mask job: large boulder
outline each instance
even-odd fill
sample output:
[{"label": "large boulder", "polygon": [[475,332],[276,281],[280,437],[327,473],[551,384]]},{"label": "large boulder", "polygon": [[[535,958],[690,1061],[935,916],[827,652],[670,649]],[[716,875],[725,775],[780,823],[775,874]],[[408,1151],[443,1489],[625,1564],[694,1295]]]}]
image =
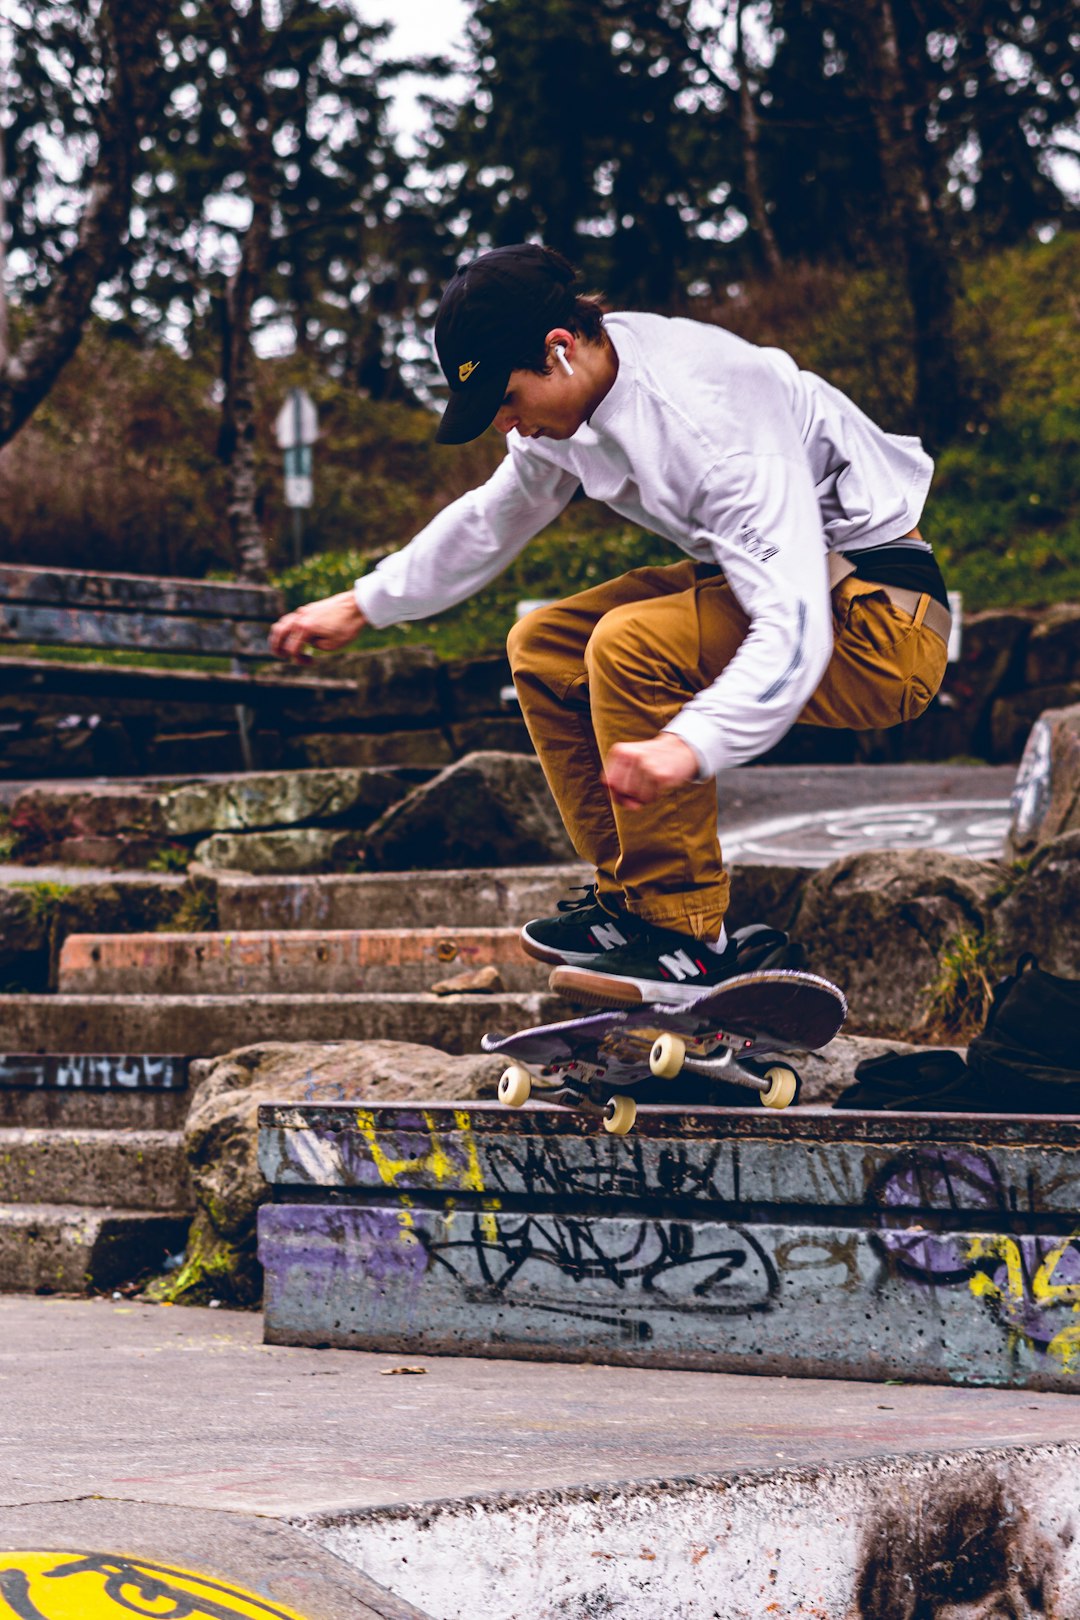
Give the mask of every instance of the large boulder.
[{"label": "large boulder", "polygon": [[366,841],[368,866],[381,870],[403,870],[438,867],[472,868],[572,862],[574,854],[538,761],[530,756],[476,751],[414,789],[370,828]]},{"label": "large boulder", "polygon": [[157,800],[164,829],[177,837],[217,832],[242,832],[347,818],[349,826],[364,825],[401,796],[405,785],[391,773],[363,768],[350,768],[253,773],[190,783],[159,794]]},{"label": "large boulder", "polygon": [[1010,968],[1024,951],[1035,953],[1041,967],[1052,973],[1071,978],[1080,978],[1080,830],[1075,830],[1041,846],[993,914],[993,929],[999,963]]},{"label": "large boulder", "polygon": [[192,1064],[193,1094],[185,1128],[185,1150],[198,1209],[184,1268],[156,1288],[157,1297],[203,1298],[209,1291],[225,1302],[257,1304],[261,1291],[261,1274],[257,1259],[255,1226],[258,1207],[270,1194],[257,1164],[257,1115],[260,1104],[273,1102],[338,1103],[421,1103],[493,1097],[505,1062],[496,1055],[451,1056],[433,1047],[387,1041],[335,1043],[264,1043]]},{"label": "large boulder", "polygon": [[850,1009],[847,1032],[917,1040],[933,1005],[933,988],[941,978],[944,954],[962,937],[978,941],[988,937],[990,913],[1006,877],[1005,865],[930,851],[868,852],[833,863],[814,874],[807,883],[790,931],[808,950],[810,968],[834,980],[847,993]]},{"label": "large boulder", "polygon": [[1023,754],[1012,797],[1007,852],[1014,858],[1024,858],[1066,833],[1080,829],[1080,702],[1068,707],[1044,712],[1033,725]]}]

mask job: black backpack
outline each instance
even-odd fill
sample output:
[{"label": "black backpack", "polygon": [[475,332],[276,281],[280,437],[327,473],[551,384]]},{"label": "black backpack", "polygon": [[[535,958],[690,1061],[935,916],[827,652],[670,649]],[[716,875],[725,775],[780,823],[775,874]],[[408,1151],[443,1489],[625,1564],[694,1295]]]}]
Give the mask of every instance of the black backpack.
[{"label": "black backpack", "polygon": [[1036,958],[1028,953],[1019,959],[1015,973],[995,986],[991,1009],[984,1029],[968,1047],[968,1068],[977,1085],[997,1098],[1001,1110],[1015,1112],[1075,1113],[1080,1110],[1080,981],[1056,976],[1039,968]]},{"label": "black backpack", "polygon": [[1039,968],[1035,957],[1027,953],[1019,959],[1015,973],[996,984],[986,1025],[969,1047],[966,1064],[956,1052],[934,1049],[906,1054],[891,1053],[861,1062],[855,1069],[855,1084],[844,1091],[835,1106],[843,1108],[962,1112],[1080,1114],[1080,981],[1055,976]]}]

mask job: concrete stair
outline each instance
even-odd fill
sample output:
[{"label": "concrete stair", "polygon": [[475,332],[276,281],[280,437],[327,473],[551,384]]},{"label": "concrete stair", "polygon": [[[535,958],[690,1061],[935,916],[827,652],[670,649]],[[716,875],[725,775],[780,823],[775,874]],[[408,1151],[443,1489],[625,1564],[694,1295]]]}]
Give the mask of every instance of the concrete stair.
[{"label": "concrete stair", "polygon": [[96,1292],[163,1268],[167,1257],[183,1247],[192,1208],[181,1130],[186,1103],[186,1062],[174,1056],[139,1061],[108,1055],[12,1053],[0,1056],[0,1291]]},{"label": "concrete stair", "polygon": [[118,995],[137,982],[143,992],[165,995],[257,995],[387,993],[420,992],[481,967],[495,966],[507,991],[543,991],[551,968],[524,953],[517,928],[456,928],[398,928],[338,930],[251,931],[197,935],[179,933],[73,936],[64,943],[59,960],[58,991],[65,995]]},{"label": "concrete stair", "polygon": [[[182,1244],[192,1206],[181,1150],[188,1061],[267,1041],[393,1040],[429,1044],[456,1055],[478,1050],[481,1034],[556,1017],[565,1004],[546,993],[547,968],[522,953],[517,929],[522,916],[548,911],[585,875],[578,867],[287,878],[205,875],[197,866],[187,881],[212,895],[222,927],[218,932],[123,931],[67,934],[55,959],[51,993],[0,995],[0,1289],[95,1290],[157,1268]],[[207,817],[197,791],[173,787],[167,795],[139,794],[139,809],[176,818]],[[503,992],[432,995],[430,985],[488,965],[498,969]],[[79,797],[55,790],[47,796],[51,813],[74,815]],[[119,791],[95,797],[100,815],[131,811]]]}]

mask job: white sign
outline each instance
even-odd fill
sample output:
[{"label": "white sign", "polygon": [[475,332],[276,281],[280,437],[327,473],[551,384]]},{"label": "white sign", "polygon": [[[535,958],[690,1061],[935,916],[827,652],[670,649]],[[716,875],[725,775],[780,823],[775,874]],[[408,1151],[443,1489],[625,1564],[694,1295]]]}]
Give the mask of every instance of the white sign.
[{"label": "white sign", "polygon": [[284,481],[285,503],[288,508],[310,508],[313,503],[313,479],[309,476],[286,476]]},{"label": "white sign", "polygon": [[318,437],[318,422],[316,406],[304,389],[291,389],[276,419],[275,430],[278,444],[283,450],[315,443]]}]

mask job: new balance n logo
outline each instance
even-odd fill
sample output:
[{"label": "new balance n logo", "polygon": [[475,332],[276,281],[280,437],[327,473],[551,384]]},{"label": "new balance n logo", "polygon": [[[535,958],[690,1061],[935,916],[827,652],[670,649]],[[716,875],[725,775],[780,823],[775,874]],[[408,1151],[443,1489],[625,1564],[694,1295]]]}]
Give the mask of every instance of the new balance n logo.
[{"label": "new balance n logo", "polygon": [[593,939],[603,950],[611,950],[627,944],[627,940],[617,927],[613,924],[594,924],[590,931]]},{"label": "new balance n logo", "polygon": [[700,976],[702,972],[701,968],[684,950],[680,949],[671,954],[661,954],[658,961],[669,973],[673,977],[680,981],[692,977]]}]

